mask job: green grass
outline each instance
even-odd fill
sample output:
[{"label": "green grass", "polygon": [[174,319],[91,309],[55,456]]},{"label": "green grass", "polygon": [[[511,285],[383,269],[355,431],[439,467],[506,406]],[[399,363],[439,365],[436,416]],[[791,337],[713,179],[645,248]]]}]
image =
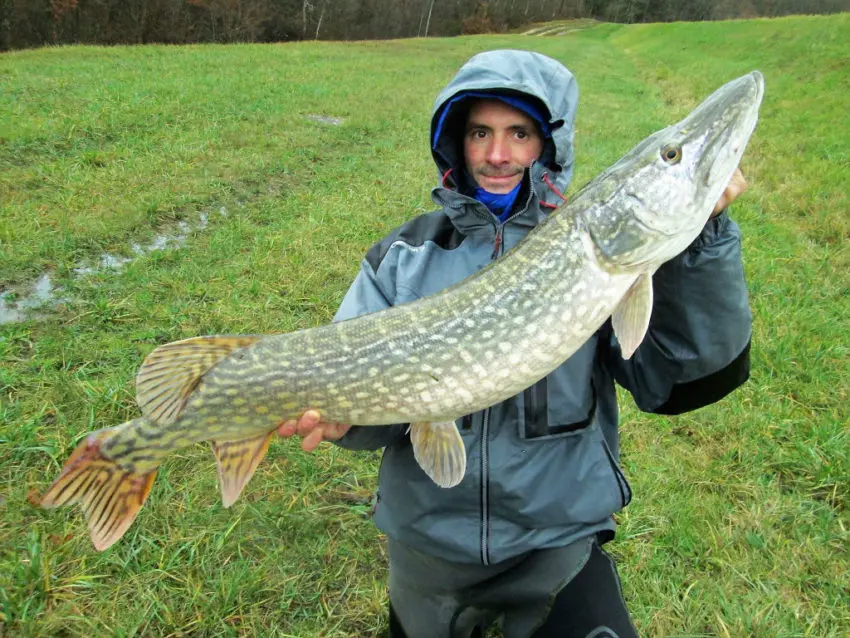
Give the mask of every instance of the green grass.
[{"label": "green grass", "polygon": [[[45,489],[83,434],[136,416],[132,379],[144,355],[164,341],[214,332],[279,332],[328,322],[368,246],[401,221],[431,208],[428,192],[437,179],[426,143],[432,100],[461,63],[476,51],[501,47],[535,49],[564,61],[576,74],[582,93],[577,125],[577,188],[650,132],[679,118],[721,83],[757,67],[767,78],[760,125],[742,163],[751,185],[733,211],[745,234],[745,261],[755,315],[752,380],[730,398],[695,413],[672,418],[641,414],[623,397],[623,462],[637,497],[620,516],[620,539],[613,545],[636,624],[647,636],[847,636],[850,632],[848,479],[848,414],[850,275],[848,202],[850,125],[845,113],[850,77],[846,53],[850,16],[846,15],[712,23],[620,26],[601,24],[559,37],[497,36],[383,42],[174,47],[68,47],[9,53],[0,58],[0,287],[23,284],[50,270],[68,300],[40,320],[0,327],[0,636],[184,635],[373,636],[385,626],[385,560],[380,536],[367,517],[379,457],[326,447],[313,456],[301,453],[295,442],[277,442],[240,501],[230,511],[220,508],[211,453],[200,445],[168,459],[138,520],[120,542],[102,555],[92,550],[78,510],[42,511],[29,502]],[[208,213],[209,226],[191,233],[187,245],[139,257],[119,271],[76,277],[73,270],[106,252],[131,257],[131,242],[143,244],[182,221],[193,223]],[[310,114],[343,118],[339,127],[312,121]]]}]

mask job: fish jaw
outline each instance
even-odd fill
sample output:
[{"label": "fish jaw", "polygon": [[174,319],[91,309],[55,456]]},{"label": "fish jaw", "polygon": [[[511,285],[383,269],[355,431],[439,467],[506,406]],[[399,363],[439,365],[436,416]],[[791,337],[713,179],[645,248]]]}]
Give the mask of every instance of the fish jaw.
[{"label": "fish jaw", "polygon": [[748,142],[755,128],[764,91],[764,78],[760,72],[754,71],[723,85],[682,120],[648,137],[579,193],[588,199],[586,209],[582,216],[598,248],[599,258],[608,263],[610,269],[634,269],[651,274],[662,264],[682,252],[700,233],[739,164]]}]

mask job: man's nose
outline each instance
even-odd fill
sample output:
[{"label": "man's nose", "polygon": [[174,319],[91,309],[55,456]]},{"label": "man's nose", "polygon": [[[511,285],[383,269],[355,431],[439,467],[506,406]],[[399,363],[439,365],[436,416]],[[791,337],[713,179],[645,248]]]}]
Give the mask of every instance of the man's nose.
[{"label": "man's nose", "polygon": [[506,138],[499,136],[494,136],[492,141],[488,150],[488,155],[487,159],[490,164],[501,164],[510,160],[510,153]]}]

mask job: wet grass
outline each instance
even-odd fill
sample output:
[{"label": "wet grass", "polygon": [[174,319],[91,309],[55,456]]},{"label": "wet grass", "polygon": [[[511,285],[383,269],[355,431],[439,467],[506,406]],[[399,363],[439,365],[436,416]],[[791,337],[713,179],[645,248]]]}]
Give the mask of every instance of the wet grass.
[{"label": "wet grass", "polygon": [[[385,626],[386,576],[381,538],[367,518],[379,457],[327,448],[306,456],[292,442],[276,443],[240,501],[228,511],[219,506],[212,457],[203,446],[187,449],[166,461],[140,518],[120,542],[104,554],[93,552],[78,511],[43,511],[32,505],[85,432],[135,417],[132,380],[144,354],[165,341],[215,332],[279,332],[328,322],[368,246],[397,223],[429,208],[428,190],[436,180],[426,143],[431,100],[462,62],[476,51],[498,47],[533,48],[564,61],[577,75],[581,89],[575,185],[582,184],[650,132],[678,118],[724,81],[758,67],[768,79],[761,123],[742,164],[752,186],[733,213],[745,232],[746,265],[755,316],[752,381],[722,403],[676,419],[640,414],[623,396],[623,462],[637,497],[620,517],[619,541],[614,544],[631,608],[642,634],[656,636],[846,636],[850,631],[848,536],[848,320],[850,305],[848,200],[850,125],[844,113],[850,80],[844,48],[850,22],[847,15],[689,25],[597,26],[561,37],[502,36],[348,44],[314,43],[279,46],[60,48],[5,54],[0,58],[0,290],[50,272],[67,300],[34,321],[0,325],[0,635],[374,636]],[[132,243],[146,244],[181,221],[191,223],[204,213],[210,222],[189,235],[186,244],[137,256],[121,268],[79,276],[73,270],[108,253],[133,258]],[[339,117],[339,126],[311,116]]]}]

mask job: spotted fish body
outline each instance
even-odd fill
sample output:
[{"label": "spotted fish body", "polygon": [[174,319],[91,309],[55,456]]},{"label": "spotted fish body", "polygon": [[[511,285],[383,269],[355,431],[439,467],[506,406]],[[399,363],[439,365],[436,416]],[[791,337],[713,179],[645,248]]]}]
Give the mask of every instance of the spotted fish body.
[{"label": "spotted fish body", "polygon": [[[445,422],[484,408],[517,393],[558,366],[600,326],[635,279],[634,274],[608,274],[585,250],[578,218],[553,218],[551,233],[538,233],[525,244],[537,254],[536,264],[515,253],[458,286],[410,304],[312,329],[262,338],[225,358],[207,371],[170,427],[156,420],[142,422],[125,436],[130,460],[134,440],[176,441],[178,447],[213,436],[224,439],[263,434],[284,420],[297,417],[310,407],[320,410],[325,420],[371,425],[405,422]],[[194,344],[204,346],[204,338],[169,344],[155,354],[169,358]],[[148,384],[144,367],[140,375],[140,386]],[[140,391],[139,398],[144,411],[146,392]],[[506,288],[505,277],[516,283]]]},{"label": "spotted fish body", "polygon": [[217,457],[224,505],[233,503],[263,457],[277,425],[317,408],[325,420],[366,426],[409,422],[416,460],[434,481],[447,488],[461,481],[465,471],[465,449],[453,421],[518,394],[564,362],[610,317],[624,357],[630,357],[645,336],[652,305],[651,276],[658,267],[685,249],[700,232],[738,164],[755,126],[763,89],[763,76],[755,71],[720,88],[681,122],[650,136],[551,215],[504,257],[453,287],[418,301],[338,323],[281,335],[201,337],[160,346],[145,361],[137,377],[137,400],[144,416],[116,427],[95,432],[78,448],[42,501],[46,507],[81,501],[96,548],[104,549],[116,541],[133,521],[146,496],[157,467],[169,453],[199,441],[211,440]]}]

